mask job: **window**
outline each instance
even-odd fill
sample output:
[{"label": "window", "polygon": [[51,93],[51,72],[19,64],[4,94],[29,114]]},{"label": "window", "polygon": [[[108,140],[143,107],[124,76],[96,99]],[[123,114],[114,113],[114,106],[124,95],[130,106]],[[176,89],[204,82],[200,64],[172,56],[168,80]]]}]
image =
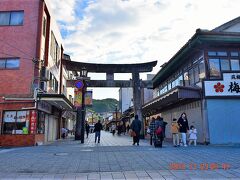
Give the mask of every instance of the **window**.
[{"label": "window", "polygon": [[227,56],[227,52],[217,52],[217,56]]},{"label": "window", "polygon": [[208,56],[216,56],[217,54],[217,53],[213,51],[209,51],[208,54]]},{"label": "window", "polygon": [[193,69],[190,69],[189,72],[189,79],[190,85],[193,85],[194,83],[194,74]]},{"label": "window", "polygon": [[213,77],[220,77],[220,68],[219,59],[209,59],[210,72],[210,76]]},{"label": "window", "polygon": [[185,86],[189,86],[189,74],[190,73],[186,72],[184,74],[184,82]]},{"label": "window", "polygon": [[12,11],[10,12],[0,12],[0,26],[3,25],[1,26],[16,25],[23,25],[24,13],[23,11]]},{"label": "window", "polygon": [[46,34],[46,18],[44,16],[43,23],[43,35],[45,38]]},{"label": "window", "polygon": [[220,59],[221,67],[222,72],[223,71],[227,71],[230,70],[230,64],[228,59]]},{"label": "window", "polygon": [[60,58],[60,48],[54,35],[52,31],[51,33],[51,45],[50,54],[55,63],[57,64],[57,63]]},{"label": "window", "polygon": [[231,70],[235,71],[236,70],[240,70],[239,64],[239,60],[237,59],[232,59],[230,60],[231,62]]},{"label": "window", "polygon": [[238,57],[239,53],[237,52],[231,52],[231,56],[234,57]]},{"label": "window", "polygon": [[199,64],[199,77],[200,79],[204,79],[205,77],[205,67],[204,60],[202,60]]},{"label": "window", "polygon": [[19,59],[20,58],[7,58],[5,59],[0,59],[0,69],[18,69],[20,64]]},{"label": "window", "polygon": [[[5,134],[28,134],[29,126],[29,122],[30,118],[29,113],[30,115],[29,111],[5,111],[3,117],[3,133]],[[28,130],[24,133],[24,129],[26,129]]]},{"label": "window", "polygon": [[40,134],[44,134],[45,128],[45,113],[43,112],[39,112],[38,114],[37,129],[37,133]]},{"label": "window", "polygon": [[200,81],[199,76],[199,69],[197,65],[195,68],[194,66],[194,83],[196,83]]}]

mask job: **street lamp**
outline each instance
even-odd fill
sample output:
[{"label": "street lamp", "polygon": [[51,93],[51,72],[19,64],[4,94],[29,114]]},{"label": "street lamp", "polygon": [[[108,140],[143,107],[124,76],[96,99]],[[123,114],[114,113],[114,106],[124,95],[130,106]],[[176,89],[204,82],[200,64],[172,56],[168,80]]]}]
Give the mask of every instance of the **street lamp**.
[{"label": "street lamp", "polygon": [[77,116],[76,127],[75,140],[81,140],[81,143],[84,143],[85,125],[85,93],[87,88],[86,84],[87,74],[88,73],[86,68],[84,66],[81,70],[80,74],[80,78],[76,78],[80,80],[75,83],[75,86],[82,91],[82,98],[81,106],[78,106],[77,109]]}]

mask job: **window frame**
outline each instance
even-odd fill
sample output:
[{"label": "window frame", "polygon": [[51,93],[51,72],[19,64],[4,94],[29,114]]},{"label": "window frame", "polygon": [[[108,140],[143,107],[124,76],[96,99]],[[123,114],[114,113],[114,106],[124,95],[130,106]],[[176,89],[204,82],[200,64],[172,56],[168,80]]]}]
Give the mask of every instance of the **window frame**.
[{"label": "window frame", "polygon": [[[0,58],[0,61],[5,61],[5,63],[4,68],[0,67],[0,70],[19,70],[20,68],[20,58],[18,57],[9,57],[5,58]],[[12,60],[17,60],[18,62],[18,67],[13,67],[11,68],[7,67],[7,61],[11,61]]]},{"label": "window frame", "polygon": [[[8,23],[6,24],[0,24],[0,28],[2,26],[23,26],[24,24],[24,14],[25,14],[24,10],[18,10],[14,11],[0,11],[0,15],[2,13],[8,13],[9,15]],[[22,23],[20,24],[11,24],[12,18],[12,14],[15,13],[19,13],[17,12],[22,13]]]}]

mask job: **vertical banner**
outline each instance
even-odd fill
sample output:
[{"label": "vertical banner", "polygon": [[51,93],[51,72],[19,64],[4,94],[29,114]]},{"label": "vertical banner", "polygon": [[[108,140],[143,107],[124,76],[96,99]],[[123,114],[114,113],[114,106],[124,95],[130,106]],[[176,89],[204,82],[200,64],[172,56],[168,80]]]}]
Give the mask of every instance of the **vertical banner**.
[{"label": "vertical banner", "polygon": [[35,110],[31,110],[30,113],[30,134],[35,134],[36,133],[37,121],[37,112]]},{"label": "vertical banner", "polygon": [[88,106],[92,106],[92,91],[86,91],[85,94],[85,105]]},{"label": "vertical banner", "polygon": [[74,99],[75,97],[74,101],[74,105],[77,109],[77,107],[81,107],[82,105],[82,90],[80,89],[75,88],[74,93]]}]

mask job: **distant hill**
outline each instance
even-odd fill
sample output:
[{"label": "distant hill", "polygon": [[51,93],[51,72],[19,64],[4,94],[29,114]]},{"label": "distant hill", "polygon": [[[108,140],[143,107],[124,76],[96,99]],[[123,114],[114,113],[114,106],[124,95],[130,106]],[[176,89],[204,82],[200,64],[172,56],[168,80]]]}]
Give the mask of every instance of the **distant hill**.
[{"label": "distant hill", "polygon": [[116,107],[116,103],[118,106],[118,100],[110,98],[106,98],[108,99],[97,100],[93,99],[93,106],[91,107],[87,107],[87,109],[89,109],[97,113],[110,112],[111,112],[115,111]]}]

